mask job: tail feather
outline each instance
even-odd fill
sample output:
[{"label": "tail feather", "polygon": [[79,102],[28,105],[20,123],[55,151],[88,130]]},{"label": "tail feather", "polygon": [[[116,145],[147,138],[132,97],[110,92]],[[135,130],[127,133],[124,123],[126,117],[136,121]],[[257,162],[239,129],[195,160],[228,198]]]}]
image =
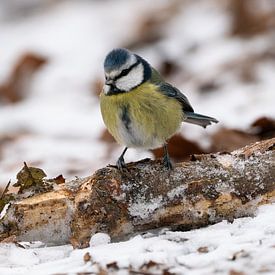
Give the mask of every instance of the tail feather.
[{"label": "tail feather", "polygon": [[204,128],[205,128],[213,123],[218,123],[218,119],[217,121],[215,118],[199,114],[192,112],[185,112],[185,115],[186,117],[184,121],[185,122],[198,125],[203,127]]}]

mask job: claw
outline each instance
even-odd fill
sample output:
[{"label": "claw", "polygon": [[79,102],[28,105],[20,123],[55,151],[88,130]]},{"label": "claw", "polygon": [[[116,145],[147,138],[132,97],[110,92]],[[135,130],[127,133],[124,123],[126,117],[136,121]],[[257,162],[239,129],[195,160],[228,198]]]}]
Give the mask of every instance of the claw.
[{"label": "claw", "polygon": [[126,169],[126,166],[123,156],[120,156],[116,163],[116,165],[119,171],[120,170],[121,172],[125,167]]},{"label": "claw", "polygon": [[124,155],[128,148],[126,146],[122,153],[118,159],[116,163],[116,165],[118,169],[118,170],[123,171],[123,169],[127,169],[126,166],[124,159]]},{"label": "claw", "polygon": [[163,159],[164,165],[168,170],[173,170],[173,166],[168,153],[167,145],[164,145],[164,155]]},{"label": "claw", "polygon": [[169,157],[170,156],[164,156],[163,160],[164,164],[165,167],[169,170],[173,170],[173,166],[171,161]]}]

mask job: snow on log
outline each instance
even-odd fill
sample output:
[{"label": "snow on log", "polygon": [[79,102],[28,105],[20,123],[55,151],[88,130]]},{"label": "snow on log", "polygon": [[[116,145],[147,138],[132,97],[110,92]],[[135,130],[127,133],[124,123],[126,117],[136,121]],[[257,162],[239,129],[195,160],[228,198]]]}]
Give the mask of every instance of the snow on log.
[{"label": "snow on log", "polygon": [[30,192],[18,194],[15,199],[5,206],[1,214],[0,233],[0,239],[16,238],[17,241],[40,241],[50,244],[63,244],[71,242],[75,248],[88,246],[90,237],[97,232],[104,232],[109,234],[113,240],[126,238],[132,234],[156,228],[167,227],[177,230],[187,230],[200,227],[219,222],[224,219],[232,222],[235,218],[254,215],[258,205],[275,202],[275,138],[251,144],[231,153],[221,153],[192,156],[190,161],[176,164],[173,171],[167,171],[159,160],[153,161],[148,159],[126,165],[129,170],[122,173],[114,167],[108,167],[98,170],[92,176],[63,183],[55,184],[48,180],[43,180],[43,184],[51,187],[38,194],[32,194],[29,198]]}]

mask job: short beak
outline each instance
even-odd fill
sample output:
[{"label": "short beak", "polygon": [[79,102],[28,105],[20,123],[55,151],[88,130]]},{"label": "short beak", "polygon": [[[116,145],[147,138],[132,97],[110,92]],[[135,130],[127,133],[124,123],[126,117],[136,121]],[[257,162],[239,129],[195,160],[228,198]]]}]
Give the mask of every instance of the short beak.
[{"label": "short beak", "polygon": [[119,91],[118,90],[115,85],[114,82],[114,80],[109,78],[107,78],[105,82],[105,84],[103,88],[104,93],[107,94],[115,92]]}]

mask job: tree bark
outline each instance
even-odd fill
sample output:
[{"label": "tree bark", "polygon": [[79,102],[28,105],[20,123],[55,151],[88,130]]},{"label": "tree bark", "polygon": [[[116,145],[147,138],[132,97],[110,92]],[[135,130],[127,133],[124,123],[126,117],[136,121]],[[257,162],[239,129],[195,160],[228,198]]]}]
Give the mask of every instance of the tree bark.
[{"label": "tree bark", "polygon": [[255,143],[231,153],[221,153],[192,156],[190,161],[176,164],[172,171],[167,171],[160,160],[153,161],[148,159],[126,165],[129,170],[122,173],[114,167],[108,167],[98,170],[92,176],[67,182],[63,184],[53,185],[53,190],[25,198],[26,194],[21,194],[1,212],[0,239],[10,238],[15,235],[18,241],[42,241],[49,244],[63,244],[71,242],[76,247],[87,247],[91,235],[97,232],[107,232],[114,240],[123,239],[134,233],[156,228],[167,227],[178,230],[187,230],[200,227],[219,222],[225,219],[231,221],[237,217],[253,216],[258,205],[275,202],[275,138],[267,140]]}]

